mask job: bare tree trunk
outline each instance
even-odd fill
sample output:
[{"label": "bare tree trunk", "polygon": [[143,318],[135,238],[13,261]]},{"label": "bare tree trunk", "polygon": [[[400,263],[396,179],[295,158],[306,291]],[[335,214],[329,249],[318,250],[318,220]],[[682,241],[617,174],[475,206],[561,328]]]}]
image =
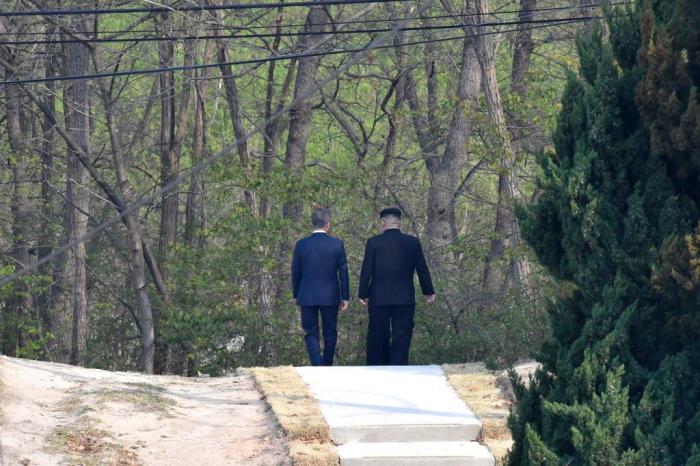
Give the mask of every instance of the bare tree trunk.
[{"label": "bare tree trunk", "polygon": [[438,142],[440,135],[429,107],[436,105],[437,85],[434,81],[435,63],[425,60],[428,95],[426,105],[420,105],[415,82],[411,73],[406,72],[406,97],[412,116],[413,125],[430,178],[427,203],[427,219],[428,257],[436,276],[442,278],[451,276],[455,266],[455,256],[450,248],[456,237],[455,205],[458,191],[460,173],[464,167],[467,159],[467,146],[471,131],[471,126],[480,80],[479,73],[474,71],[479,67],[471,43],[471,39],[467,38],[463,42],[460,73],[454,114],[447,134],[444,152],[440,157],[437,152]]},{"label": "bare tree trunk", "polygon": [[[316,73],[320,62],[320,57],[306,57],[299,60],[294,91],[294,97],[295,103],[290,110],[289,115],[290,121],[286,148],[285,165],[291,174],[298,174],[302,171],[305,160],[306,146],[311,128],[312,110],[311,102],[309,97],[315,86]],[[325,14],[321,5],[311,7],[307,16],[305,26],[305,31],[316,33],[322,32]],[[286,202],[283,208],[283,217],[299,223],[303,210],[303,205],[299,202]],[[321,34],[302,36],[298,49],[299,53],[303,53],[317,45],[323,39]]]},{"label": "bare tree trunk", "polygon": [[[173,72],[160,73],[161,107],[160,149],[161,171],[161,187],[165,187],[178,175],[181,151],[186,131],[189,102],[189,91],[191,83],[192,70],[183,72],[183,80],[179,102],[175,94],[175,84]],[[177,240],[179,201],[179,187],[175,187],[162,190],[159,244],[159,268],[166,287],[170,277],[169,267]],[[157,336],[162,314],[156,310],[155,315],[156,354],[155,369],[157,373],[170,372],[172,352]],[[174,41],[161,41],[159,45],[160,67],[172,67],[174,62]],[[173,27],[171,13],[167,12],[161,15],[158,26],[161,33],[171,35]],[[185,42],[184,65],[189,66],[195,61],[192,40]],[[190,27],[187,19],[183,24]]]},{"label": "bare tree trunk", "polygon": [[[154,282],[164,300],[168,300],[167,290],[164,286],[155,257],[150,250],[148,243],[142,235],[138,221],[138,212],[124,213],[126,203],[123,198],[99,173],[91,162],[89,155],[68,130],[60,126],[52,110],[28,87],[23,90],[49,119],[58,134],[63,138],[67,145],[100,188],[122,216],[122,220],[130,235],[132,254],[140,253],[139,257],[131,256],[132,268],[132,286],[137,292],[140,310],[139,322],[141,333],[142,354],[141,359],[143,370],[148,373],[152,373],[154,365],[154,321],[145,286],[145,278],[141,280],[143,267],[139,264],[147,263],[152,275]],[[107,125],[110,135],[118,181],[121,190],[128,199],[132,199],[133,193],[127,178],[125,165],[119,151],[121,147],[116,126],[112,118],[113,114],[111,98],[103,88],[101,93],[108,118]],[[99,65],[99,58],[95,54],[95,60]]]},{"label": "bare tree trunk", "polygon": [[[190,179],[190,188],[187,196],[184,241],[191,248],[202,248],[204,244],[204,237],[203,233],[206,226],[205,193],[204,182],[202,173],[192,172]],[[201,70],[200,78],[194,84],[195,109],[192,148],[192,166],[205,159],[206,137],[206,103],[209,84],[209,68]],[[211,48],[208,42],[205,46],[204,61],[208,63],[211,57]]]},{"label": "bare tree trunk", "polygon": [[[226,42],[222,39],[217,39],[217,49],[219,62],[225,89],[226,98],[236,140],[237,149],[241,165],[245,171],[250,171],[252,166],[249,153],[248,142],[246,138],[246,133],[240,108],[240,101],[236,84],[231,66],[224,63],[228,61],[226,50]],[[244,190],[244,196],[249,209],[253,216],[257,216],[257,208],[254,193],[248,190]]]},{"label": "bare tree trunk", "polygon": [[[373,197],[374,201],[375,211],[380,210],[380,206],[384,205],[389,192],[388,187],[388,180],[392,163],[396,155],[396,145],[401,119],[397,118],[399,110],[403,104],[404,98],[405,80],[403,76],[405,71],[403,63],[399,62],[398,70],[388,94],[385,97],[380,106],[387,119],[389,130],[384,148],[382,161],[377,179],[375,183]],[[394,102],[391,109],[387,109],[387,104],[393,93],[394,98]]]},{"label": "bare tree trunk", "polygon": [[446,277],[456,270],[454,254],[450,249],[457,235],[455,215],[455,207],[460,174],[466,164],[468,141],[470,136],[474,111],[477,104],[477,96],[481,80],[478,71],[478,63],[469,39],[464,40],[458,92],[458,97],[449,131],[443,156],[433,167],[428,195],[427,224],[427,233],[434,262],[438,264],[437,271]]},{"label": "bare tree trunk", "polygon": [[[516,152],[506,125],[496,73],[494,59],[496,47],[492,36],[474,36],[475,48],[482,75],[482,86],[484,93],[489,117],[494,127],[496,138],[496,147],[502,147],[499,166],[498,195],[494,236],[485,266],[483,290],[493,297],[513,287],[524,287],[529,270],[529,266],[526,261],[516,258],[510,261],[508,267],[500,263],[507,249],[511,250],[520,244],[520,231],[513,210],[513,203],[519,196],[518,180],[515,172]],[[476,0],[478,15],[477,21],[484,22],[489,8],[487,0]],[[478,27],[475,31],[480,34],[482,27]]]},{"label": "bare tree trunk", "polygon": [[[542,149],[545,138],[542,134],[538,134],[538,126],[532,123],[531,117],[533,109],[527,98],[528,85],[527,81],[531,59],[535,46],[532,36],[532,31],[527,24],[519,24],[513,47],[513,52],[510,87],[512,95],[516,97],[516,106],[510,114],[509,123],[514,144],[517,150],[530,154],[538,154]],[[537,5],[537,0],[520,0],[519,21],[526,22],[533,18],[533,10]]]},{"label": "bare tree trunk", "polygon": [[[153,373],[155,360],[155,339],[154,314],[147,288],[144,242],[139,219],[139,208],[123,215],[122,221],[126,228],[131,252],[129,264],[131,288],[136,296],[139,312],[138,320],[140,335],[141,352],[140,357],[141,369],[146,373]],[[103,105],[107,129],[109,136],[113,162],[119,194],[112,190],[112,198],[120,213],[126,212],[131,207],[134,197],[133,189],[128,176],[127,165],[124,159],[123,146],[115,116],[114,101],[111,88],[103,81],[99,81],[99,95]],[[99,50],[93,50],[93,57],[96,64],[100,63]]]},{"label": "bare tree trunk", "polygon": [[[42,121],[42,137],[40,153],[41,199],[42,199],[41,212],[42,217],[39,238],[38,261],[52,253],[53,245],[56,241],[56,233],[51,221],[54,217],[54,190],[51,185],[54,174],[53,160],[55,151],[53,138],[54,124],[45,115]],[[36,299],[43,326],[42,333],[50,333],[54,335],[58,333],[58,323],[54,316],[54,307],[61,296],[60,283],[63,270],[64,255],[52,262],[44,265],[38,270],[41,275],[52,276],[51,284],[48,288],[41,291]],[[58,50],[55,45],[48,48],[45,60],[45,77],[54,77]],[[45,105],[54,112],[55,106],[55,82],[47,82],[44,97]],[[56,37],[55,29],[52,25],[47,32],[48,37]],[[53,359],[53,355],[49,354],[47,356]]]},{"label": "bare tree trunk", "polygon": [[532,38],[532,29],[524,22],[532,20],[533,16],[533,10],[537,5],[537,0],[520,0],[519,21],[524,23],[518,25],[514,48],[511,75],[511,90],[523,98],[527,91],[526,80],[530,65],[531,56],[534,49],[534,42]]},{"label": "bare tree trunk", "polygon": [[[161,108],[159,148],[161,167],[161,187],[166,186],[177,174],[179,167],[179,154],[174,148],[176,117],[176,103],[173,72],[163,72],[159,74],[160,82]],[[159,265],[163,279],[167,283],[169,276],[168,265],[177,236],[177,220],[179,193],[177,188],[162,190],[161,197],[159,248]],[[174,41],[161,41],[159,45],[159,67],[172,67],[174,59]],[[172,22],[170,12],[161,13],[158,24],[158,28],[161,34],[172,35]]]},{"label": "bare tree trunk", "polygon": [[[84,242],[80,242],[72,248],[68,255],[68,274],[71,278],[72,298],[71,306],[72,310],[70,364],[84,365],[87,330],[87,285],[86,254]],[[67,179],[66,189],[67,209],[69,217],[68,241],[72,243],[86,234],[89,214],[89,194],[86,188],[87,174],[72,149],[68,148]],[[64,116],[67,131],[86,154],[90,155],[90,111],[87,80],[75,80],[64,83]],[[88,50],[84,44],[67,44],[64,50],[64,63],[65,73],[69,75],[87,74],[89,65]],[[74,30],[84,33],[86,30],[83,18],[73,21],[71,26]]]},{"label": "bare tree trunk", "polygon": [[[12,151],[8,158],[8,163],[12,173],[12,199],[11,203],[12,221],[12,244],[11,257],[16,270],[29,265],[30,260],[29,250],[30,246],[31,219],[30,190],[28,166],[29,151],[27,149],[27,116],[22,110],[22,101],[18,85],[5,85],[6,124],[9,143]],[[16,351],[24,345],[24,336],[21,330],[21,322],[30,315],[33,303],[29,288],[25,280],[21,279],[15,283],[13,294],[4,310],[5,313],[1,349],[3,353],[12,356],[16,355]],[[10,80],[15,78],[13,70],[6,70],[5,78]]]},{"label": "bare tree trunk", "polygon": [[[268,65],[265,102],[265,126],[263,131],[264,145],[263,151],[262,170],[263,176],[267,176],[272,170],[274,158],[278,156],[284,119],[280,117],[273,118],[273,110],[276,114],[283,108],[289,95],[296,65],[295,61],[290,62],[281,91],[278,96],[276,109],[274,103],[275,76],[277,61],[271,61]],[[281,41],[283,10],[280,6],[277,11],[275,36],[271,49],[273,53],[277,53]],[[269,213],[270,207],[268,198],[262,195],[259,202],[259,216],[264,219]]]},{"label": "bare tree trunk", "polygon": [[[147,289],[142,233],[139,218],[139,210],[135,209],[124,216],[123,221],[127,230],[131,250],[130,259],[130,275],[132,288],[136,296],[139,310],[139,318],[141,353],[141,366],[143,371],[147,373],[154,373],[155,337],[153,311]],[[129,209],[133,198],[133,190],[129,181],[123,156],[121,150],[122,146],[116,125],[113,119],[113,111],[111,101],[103,87],[103,101],[105,105],[105,113],[109,133],[115,171],[123,202],[122,211]]]},{"label": "bare tree trunk", "polygon": [[[68,257],[70,274],[72,278],[73,312],[71,331],[71,347],[70,364],[83,365],[85,360],[85,352],[87,333],[87,288],[86,255],[84,242],[80,242],[71,249]],[[90,109],[87,80],[71,80],[64,83],[64,116],[67,131],[85,154],[90,154]],[[86,188],[88,175],[74,151],[68,147],[68,166],[67,197],[70,216],[69,241],[75,241],[86,234],[89,215],[89,193]],[[89,50],[85,44],[66,44],[64,49],[65,73],[72,76],[87,74],[89,65]],[[86,33],[85,18],[73,19],[71,27],[76,31]]]},{"label": "bare tree trunk", "polygon": [[[374,187],[374,193],[375,211],[380,210],[389,194],[388,180],[392,162],[396,155],[396,144],[402,119],[397,117],[406,97],[406,75],[408,71],[406,64],[407,53],[399,46],[405,41],[406,32],[400,31],[392,38],[393,45],[397,46],[395,55],[396,59],[396,73],[391,86],[380,107],[387,118],[389,130],[384,148],[384,153],[377,180]],[[387,109],[388,102],[393,93],[394,101],[391,110]],[[394,8],[390,6],[391,16],[395,16]],[[391,27],[395,27],[401,23],[394,22]]]}]

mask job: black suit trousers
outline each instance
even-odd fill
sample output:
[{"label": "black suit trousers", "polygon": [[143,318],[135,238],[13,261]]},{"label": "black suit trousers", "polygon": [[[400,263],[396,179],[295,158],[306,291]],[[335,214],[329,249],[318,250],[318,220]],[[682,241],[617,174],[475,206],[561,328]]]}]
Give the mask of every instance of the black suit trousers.
[{"label": "black suit trousers", "polygon": [[407,305],[372,306],[371,301],[368,308],[369,318],[367,340],[367,365],[408,365],[409,351],[414,326],[415,304]]}]

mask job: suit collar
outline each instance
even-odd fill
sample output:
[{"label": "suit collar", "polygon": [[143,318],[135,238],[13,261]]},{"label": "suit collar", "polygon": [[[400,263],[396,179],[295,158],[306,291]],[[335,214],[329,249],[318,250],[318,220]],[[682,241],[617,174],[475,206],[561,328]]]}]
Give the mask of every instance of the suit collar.
[{"label": "suit collar", "polygon": [[398,228],[391,228],[384,231],[383,234],[392,234],[401,233],[401,230]]}]

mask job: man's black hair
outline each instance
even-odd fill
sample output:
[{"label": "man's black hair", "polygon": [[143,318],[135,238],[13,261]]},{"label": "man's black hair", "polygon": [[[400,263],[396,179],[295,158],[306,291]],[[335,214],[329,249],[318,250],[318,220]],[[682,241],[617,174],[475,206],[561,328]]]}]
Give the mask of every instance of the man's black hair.
[{"label": "man's black hair", "polygon": [[388,207],[390,208],[386,208],[381,211],[379,217],[382,218],[388,216],[394,216],[400,219],[402,215],[402,213],[400,209],[395,207]]}]

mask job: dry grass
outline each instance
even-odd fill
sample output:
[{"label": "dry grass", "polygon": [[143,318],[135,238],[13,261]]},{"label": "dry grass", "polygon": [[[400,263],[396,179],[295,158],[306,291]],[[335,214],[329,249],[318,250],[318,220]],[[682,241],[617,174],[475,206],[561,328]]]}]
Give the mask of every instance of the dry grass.
[{"label": "dry grass", "polygon": [[295,466],[335,466],[339,464],[339,459],[334,444],[330,443],[295,441],[290,441],[290,455]]},{"label": "dry grass", "polygon": [[254,378],[289,441],[290,453],[294,466],[335,466],[339,464],[339,460],[330,436],[330,430],[310,390],[293,367],[289,366],[270,368],[255,368],[247,370]]},{"label": "dry grass", "polygon": [[110,441],[109,433],[96,427],[96,421],[88,416],[82,416],[70,425],[58,425],[49,435],[46,440],[46,444],[49,450],[64,454],[64,463],[70,465],[93,466],[108,464],[119,466],[136,466],[140,464],[136,453]]},{"label": "dry grass", "polygon": [[460,364],[458,365],[444,365],[443,368],[450,384],[461,398],[481,421],[483,426],[480,441],[487,446],[496,459],[496,464],[502,464],[506,454],[512,445],[512,441],[507,422],[511,403],[497,385],[494,373],[485,368],[484,364]]}]

